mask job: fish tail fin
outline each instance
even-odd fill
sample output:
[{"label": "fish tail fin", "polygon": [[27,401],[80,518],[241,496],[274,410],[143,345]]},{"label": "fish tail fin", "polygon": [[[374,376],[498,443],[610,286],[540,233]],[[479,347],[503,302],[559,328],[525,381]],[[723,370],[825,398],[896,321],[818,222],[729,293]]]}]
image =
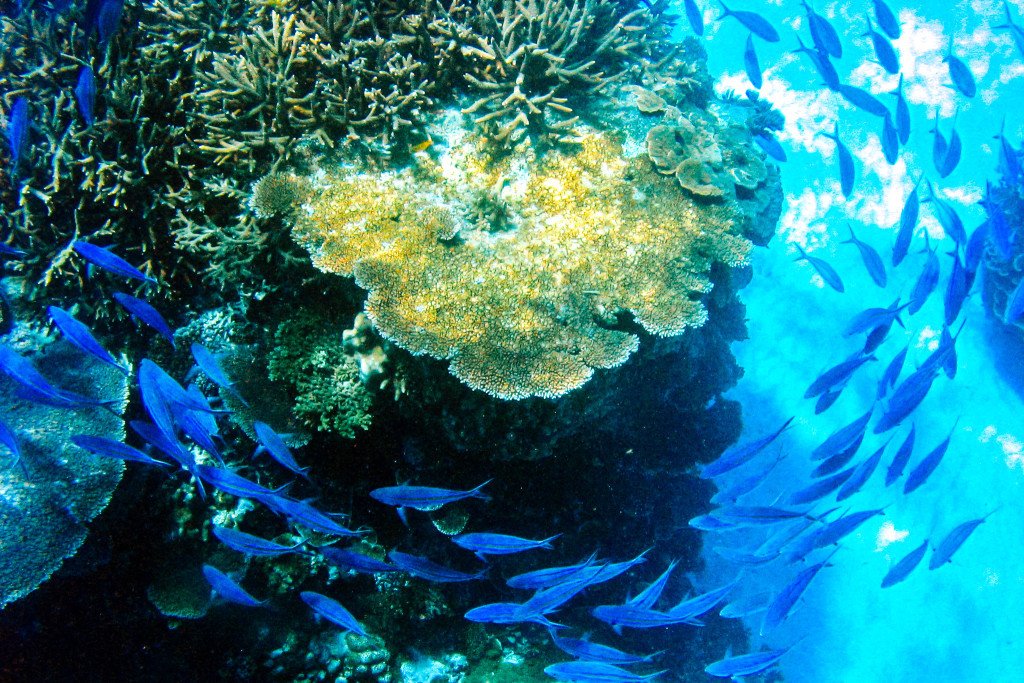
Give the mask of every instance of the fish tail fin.
[{"label": "fish tail fin", "polygon": [[493,481],[493,478],[487,480],[470,491],[470,497],[473,497],[481,499],[485,501],[489,501],[492,499],[489,495],[482,493],[482,489],[486,486]]},{"label": "fish tail fin", "polygon": [[558,538],[563,534],[559,533],[552,536],[542,540],[539,544],[540,546],[548,549],[552,548],[551,542]]}]

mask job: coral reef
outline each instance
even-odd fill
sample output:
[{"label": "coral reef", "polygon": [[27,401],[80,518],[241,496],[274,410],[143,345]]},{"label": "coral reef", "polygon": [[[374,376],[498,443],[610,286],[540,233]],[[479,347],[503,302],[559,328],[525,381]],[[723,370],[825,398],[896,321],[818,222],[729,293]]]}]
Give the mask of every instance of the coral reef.
[{"label": "coral reef", "polygon": [[372,419],[370,411],[374,395],[362,384],[360,363],[346,353],[341,342],[340,329],[329,320],[311,312],[303,312],[281,323],[274,336],[274,344],[268,359],[269,379],[290,384],[295,396],[293,411],[298,420],[311,429],[330,432],[349,438],[354,438],[357,430],[369,429]]},{"label": "coral reef", "polygon": [[[124,471],[123,462],[89,454],[71,443],[70,436],[77,434],[94,434],[118,440],[124,437],[123,422],[112,412],[99,407],[70,410],[50,407],[16,397],[13,383],[2,377],[0,381],[0,413],[17,436],[23,454],[19,465],[3,467],[0,479],[0,607],[33,591],[79,549],[88,534],[87,524],[105,509]],[[85,395],[113,401],[112,411],[123,412],[128,400],[128,385],[123,373],[87,356],[64,342],[52,342],[32,359],[54,385]],[[17,329],[6,341],[16,348],[27,341],[36,348],[38,340],[24,338]]]},{"label": "coral reef", "polygon": [[[1012,178],[1004,167],[999,183],[992,187],[985,202],[990,226],[994,218],[1006,227],[1008,244],[1001,247],[996,244],[993,230],[989,228],[981,263],[984,271],[982,295],[985,306],[995,318],[1002,320],[1012,293],[1024,277],[1024,191],[1024,177]],[[1017,158],[1017,168],[1024,162],[1024,149],[1011,149]],[[1005,255],[1002,249],[1009,249]]]},{"label": "coral reef", "polygon": [[[542,157],[510,155],[496,160],[480,153],[481,137],[449,138],[449,151],[437,160],[422,154],[411,168],[376,174],[347,171],[320,180],[320,187],[298,218],[294,232],[321,270],[351,276],[370,293],[364,309],[382,335],[411,352],[451,360],[450,371],[471,386],[500,398],[557,397],[587,382],[595,369],[619,366],[637,349],[638,337],[623,318],[628,317],[647,333],[668,337],[705,323],[707,313],[699,297],[711,288],[707,276],[711,263],[743,264],[750,244],[732,230],[734,215],[729,205],[711,205],[683,197],[676,182],[655,172],[646,157],[624,158],[621,143],[609,134],[592,131],[581,136],[578,152],[553,151]],[[499,225],[473,219],[481,197],[505,207]]]}]

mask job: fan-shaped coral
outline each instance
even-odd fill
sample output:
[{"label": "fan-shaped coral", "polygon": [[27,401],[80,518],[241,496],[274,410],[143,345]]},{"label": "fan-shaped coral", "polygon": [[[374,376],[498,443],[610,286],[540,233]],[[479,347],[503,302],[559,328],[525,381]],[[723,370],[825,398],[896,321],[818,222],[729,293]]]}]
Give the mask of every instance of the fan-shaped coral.
[{"label": "fan-shaped coral", "polygon": [[[451,360],[450,371],[469,385],[501,398],[557,397],[585,383],[596,369],[621,365],[638,346],[640,329],[666,337],[704,323],[707,313],[699,298],[711,288],[706,275],[715,260],[738,266],[747,256],[749,243],[733,231],[735,209],[729,204],[704,204],[683,193],[675,179],[659,174],[646,157],[624,158],[621,143],[608,134],[588,132],[576,152],[553,152],[539,159],[526,154],[495,159],[481,154],[479,138],[453,136],[450,149],[436,161],[422,154],[413,168],[379,174],[362,174],[350,169],[324,179],[299,219],[293,234],[311,251],[315,265],[324,270],[351,276],[370,293],[364,310],[384,336],[412,352]],[[499,222],[481,220],[480,205],[501,208]]]}]

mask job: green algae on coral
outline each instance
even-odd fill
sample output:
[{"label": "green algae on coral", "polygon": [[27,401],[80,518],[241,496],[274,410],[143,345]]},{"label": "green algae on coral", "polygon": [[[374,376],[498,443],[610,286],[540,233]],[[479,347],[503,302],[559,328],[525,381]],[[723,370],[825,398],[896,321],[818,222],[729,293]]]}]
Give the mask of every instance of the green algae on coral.
[{"label": "green algae on coral", "polygon": [[354,438],[358,430],[368,429],[371,423],[373,396],[360,380],[360,364],[353,357],[346,354],[342,346],[340,327],[332,330],[331,321],[309,313],[301,313],[281,323],[274,336],[274,348],[270,351],[268,367],[270,380],[289,383],[294,391],[295,399],[293,410],[295,417],[306,426],[322,431],[328,431],[349,438]]},{"label": "green algae on coral", "polygon": [[[676,181],[659,174],[645,156],[624,157],[621,142],[610,134],[590,131],[582,135],[576,151],[552,151],[539,159],[528,152],[496,158],[481,153],[481,138],[452,136],[449,150],[436,159],[420,153],[411,167],[371,174],[345,168],[318,180],[319,187],[300,213],[293,232],[321,270],[351,277],[370,293],[364,309],[382,335],[411,352],[450,360],[450,371],[468,385],[503,399],[560,396],[588,381],[595,369],[619,366],[635,351],[640,340],[628,317],[652,335],[673,336],[704,323],[708,313],[699,298],[710,290],[708,272],[715,261],[734,266],[744,264],[751,244],[734,231],[736,209],[729,204],[709,204],[684,195]],[[502,225],[493,230],[479,224],[479,197],[488,195],[505,206]]]}]

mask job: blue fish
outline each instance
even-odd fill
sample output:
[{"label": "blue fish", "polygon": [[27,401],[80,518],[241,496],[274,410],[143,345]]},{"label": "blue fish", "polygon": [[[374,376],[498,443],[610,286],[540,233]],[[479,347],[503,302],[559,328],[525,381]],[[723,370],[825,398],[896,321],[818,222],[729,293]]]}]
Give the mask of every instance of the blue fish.
[{"label": "blue fish", "polygon": [[809,48],[803,44],[799,36],[797,36],[798,48],[791,52],[806,54],[811,61],[827,88],[835,92],[839,92],[840,88],[842,87],[838,73],[829,58],[827,54],[817,49]]},{"label": "blue fish", "polygon": [[253,535],[235,529],[214,524],[211,529],[214,536],[231,549],[250,556],[259,557],[278,557],[297,552],[302,543],[291,546],[287,546]]},{"label": "blue fish", "polygon": [[750,442],[736,446],[726,451],[713,462],[703,467],[699,475],[701,479],[709,479],[717,477],[747,462],[755,457],[780,436],[789,426],[795,417],[791,417],[773,433]]},{"label": "blue fish", "polygon": [[702,36],[704,31],[704,26],[703,13],[697,5],[695,0],[684,0],[685,13],[692,30],[697,36]]},{"label": "blue fish", "polygon": [[9,449],[14,457],[12,466],[16,464],[20,466],[26,479],[28,478],[28,470],[22,459],[21,450],[16,436],[11,428],[2,420],[0,420],[0,442]]},{"label": "blue fish", "polygon": [[768,552],[761,554],[754,552],[750,552],[722,546],[715,546],[712,550],[717,554],[729,561],[738,564],[750,566],[759,566],[774,561],[778,556],[778,552]]},{"label": "blue fish", "polygon": [[559,636],[556,630],[552,629],[548,631],[553,643],[560,649],[567,654],[581,660],[593,662],[600,662],[625,666],[651,662],[659,653],[648,655],[639,655],[631,654],[610,646],[592,642],[586,638],[571,638]]},{"label": "blue fish", "polygon": [[749,80],[755,89],[759,89],[763,86],[762,71],[756,53],[753,41],[753,34],[748,34],[743,55],[744,67]]},{"label": "blue fish", "polygon": [[841,242],[843,244],[852,244],[856,246],[860,254],[863,263],[869,275],[878,287],[884,288],[887,283],[887,276],[883,261],[877,251],[870,245],[857,238],[851,225],[847,223],[848,229],[850,233],[850,238]]},{"label": "blue fish", "polygon": [[953,251],[952,256],[952,268],[943,299],[945,325],[950,325],[956,320],[969,293],[969,281],[968,274],[961,261],[958,251]]},{"label": "blue fish", "polygon": [[822,259],[808,255],[803,248],[797,245],[800,255],[795,261],[806,260],[813,268],[822,279],[822,280],[836,291],[840,293],[844,292],[845,288],[840,277],[834,268],[828,263]]},{"label": "blue fish", "polygon": [[477,580],[484,577],[486,569],[474,574],[466,573],[454,570],[434,562],[427,558],[404,553],[392,549],[388,554],[389,559],[398,567],[411,575],[436,583],[450,583]]},{"label": "blue fish", "polygon": [[1005,115],[1001,124],[999,133],[995,137],[1000,142],[999,153],[999,169],[1001,174],[1006,178],[1007,182],[1016,182],[1021,172],[1021,164],[1016,151],[1005,135]]},{"label": "blue fish", "polygon": [[745,525],[770,525],[798,518],[804,517],[805,513],[799,511],[769,506],[745,506],[733,505],[720,508],[713,513],[721,519]]},{"label": "blue fish", "polygon": [[707,613],[723,601],[739,584],[741,580],[737,579],[727,584],[690,598],[685,598],[668,610],[667,614],[673,617],[693,620]]},{"label": "blue fish", "polygon": [[876,19],[879,25],[882,29],[891,39],[895,40],[899,38],[901,34],[900,26],[895,15],[883,0],[872,0]]},{"label": "blue fish", "polygon": [[129,374],[129,370],[118,363],[96,339],[87,326],[79,321],[66,311],[55,306],[49,306],[47,310],[50,317],[65,339],[83,351],[93,356],[99,360],[116,368],[125,374]]},{"label": "blue fish", "polygon": [[715,677],[735,679],[746,676],[751,676],[762,673],[772,667],[784,656],[789,652],[790,648],[785,648],[728,657],[708,665],[705,669],[706,673]]},{"label": "blue fish", "polygon": [[1006,16],[1006,23],[993,28],[1009,30],[1013,41],[1019,53],[1024,57],[1024,29],[1018,24],[1014,22],[1010,12],[1009,4],[1004,0],[1004,8]]},{"label": "blue fish", "polygon": [[957,526],[936,546],[929,561],[929,569],[934,570],[951,561],[953,555],[958,550],[980,524],[981,526],[994,511],[983,517],[967,521]]},{"label": "blue fish", "polygon": [[241,396],[235,388],[235,383],[230,380],[224,372],[214,355],[205,347],[198,343],[192,343],[190,349],[198,368],[202,370],[212,382],[234,395],[244,406],[249,406],[248,402]]},{"label": "blue fish", "polygon": [[678,559],[670,562],[666,569],[661,575],[634,597],[624,604],[643,609],[652,609],[659,599],[672,573],[678,564]]},{"label": "blue fish", "polygon": [[683,617],[670,615],[664,612],[648,609],[628,605],[601,605],[594,608],[591,613],[595,618],[608,624],[619,634],[623,628],[640,629],[660,628],[685,623],[699,626],[699,622]]},{"label": "blue fish", "polygon": [[278,495],[288,488],[288,484],[277,489],[269,489],[246,478],[229,469],[205,465],[196,465],[195,469],[200,478],[222,492],[242,498],[257,499],[263,501],[263,497],[269,497]]},{"label": "blue fish", "polygon": [[906,145],[909,140],[911,129],[911,125],[909,107],[903,95],[902,89],[903,83],[903,74],[900,73],[899,81],[896,89],[889,92],[896,97],[895,119],[894,121],[898,136],[899,141],[901,145]]},{"label": "blue fish", "polygon": [[919,179],[905,201],[901,211],[899,227],[893,249],[892,258],[892,264],[895,268],[903,261],[907,254],[918,221],[920,204],[918,192]]},{"label": "blue fish", "polygon": [[30,126],[28,102],[25,97],[19,96],[14,100],[8,113],[8,118],[6,130],[6,135],[10,152],[10,162],[9,173],[12,178],[16,177],[17,168],[26,146]]},{"label": "blue fish", "polygon": [[99,43],[100,48],[105,50],[110,40],[117,31],[119,27],[124,7],[124,0],[101,0],[96,18],[96,26]]},{"label": "blue fish", "polygon": [[[846,145],[842,142],[839,136],[838,120],[834,125],[834,131],[831,133],[822,133],[822,135],[831,139],[835,142],[839,164],[840,176],[840,184],[843,196],[849,199],[852,193],[855,179],[855,167],[853,157]],[[837,291],[843,292],[840,281]],[[835,288],[835,284],[828,283]]]},{"label": "blue fish", "polygon": [[940,265],[934,249],[926,247],[926,259],[921,271],[913,287],[908,304],[908,310],[910,314],[916,313],[924,304],[937,286],[940,274]]},{"label": "blue fish", "polygon": [[364,554],[349,550],[326,546],[319,549],[324,558],[331,564],[344,569],[362,573],[374,574],[401,571],[400,568]]},{"label": "blue fish", "polygon": [[596,552],[585,561],[572,565],[542,568],[513,576],[506,581],[506,585],[515,589],[539,590],[580,578],[588,568],[594,566],[596,558]]},{"label": "blue fish", "polygon": [[887,394],[889,389],[895,386],[903,367],[909,348],[909,344],[893,356],[879,380],[876,398],[881,399]]},{"label": "blue fish", "polygon": [[172,440],[175,436],[174,418],[163,382],[164,371],[150,359],[145,358],[140,362],[137,375],[140,395],[144,408],[155,426],[165,435]]},{"label": "blue fish", "polygon": [[900,306],[898,299],[887,308],[875,307],[865,309],[852,318],[842,331],[843,337],[848,337],[883,326],[888,326],[895,322],[899,321],[899,313],[906,308],[907,304]]},{"label": "blue fish", "polygon": [[27,255],[28,252],[13,247],[8,244],[0,242],[0,256],[9,256],[15,258],[21,258]]},{"label": "blue fish", "polygon": [[973,98],[977,91],[977,87],[973,74],[967,65],[953,53],[953,37],[950,36],[947,53],[943,59],[947,64],[950,77],[956,89],[967,98]]},{"label": "blue fish", "polygon": [[894,75],[900,72],[899,60],[897,54],[887,38],[879,32],[875,31],[869,15],[865,15],[866,22],[868,27],[866,32],[861,35],[870,37],[877,60],[888,73]]},{"label": "blue fish", "polygon": [[769,606],[762,620],[759,632],[761,637],[778,626],[788,617],[796,603],[822,568],[829,566],[826,560],[808,567],[804,569],[782,589]]},{"label": "blue fish", "polygon": [[556,628],[561,626],[552,622],[543,614],[527,610],[523,604],[517,603],[491,603],[472,608],[463,615],[467,620],[480,623],[514,624],[528,622],[536,623],[551,628]]},{"label": "blue fish", "polygon": [[840,540],[854,531],[860,526],[875,516],[884,515],[884,509],[874,509],[848,514],[826,525],[817,535],[815,541],[815,548],[821,548],[831,545],[838,544]]},{"label": "blue fish", "polygon": [[812,478],[824,477],[838,471],[849,463],[853,458],[863,441],[865,434],[861,431],[854,435],[853,439],[850,443],[822,461],[811,473]]},{"label": "blue fish", "polygon": [[752,139],[770,158],[780,162],[785,162],[787,159],[786,153],[776,138],[766,133],[754,135]]},{"label": "blue fish", "polygon": [[544,672],[553,679],[560,681],[571,681],[575,683],[641,683],[645,681],[652,681],[662,675],[665,671],[644,675],[636,674],[610,663],[586,661],[571,661],[552,664],[544,668]]},{"label": "blue fish", "polygon": [[122,292],[114,292],[112,297],[135,318],[156,331],[162,336],[175,348],[174,334],[170,327],[158,311],[146,301]]},{"label": "blue fish", "polygon": [[908,474],[903,490],[905,495],[912,492],[924,484],[940,463],[948,449],[953,434],[956,426],[955,423],[948,436],[941,442],[919,462],[917,466]]},{"label": "blue fish", "polygon": [[95,76],[93,70],[90,66],[85,66],[80,69],[74,92],[79,111],[87,127],[92,126],[95,120],[94,114],[95,110],[95,103],[97,90]]},{"label": "blue fish", "polygon": [[1002,317],[1004,324],[1009,325],[1014,325],[1019,323],[1024,317],[1024,277],[1017,284],[1009,296]]},{"label": "blue fish", "polygon": [[171,401],[169,405],[174,421],[190,439],[211,455],[223,466],[225,461],[213,437],[217,434],[215,423],[213,432],[209,430],[205,421],[194,411],[177,402]]},{"label": "blue fish", "polygon": [[939,110],[936,109],[932,127],[930,131],[933,135],[932,150],[931,149],[933,166],[938,170],[942,168],[949,144],[939,128],[938,121]]},{"label": "blue fish", "polygon": [[766,592],[762,592],[742,597],[732,601],[725,605],[719,613],[720,617],[731,619],[743,618],[760,612],[766,610],[771,600],[774,596],[770,593]]},{"label": "blue fish", "polygon": [[829,477],[815,481],[806,487],[791,494],[786,502],[793,505],[801,505],[815,502],[834,492],[852,476],[855,468],[851,467],[841,471]]},{"label": "blue fish", "polygon": [[719,504],[725,502],[734,502],[739,498],[757,488],[772,472],[778,464],[783,459],[784,455],[780,455],[769,467],[763,467],[745,477],[740,478],[730,485],[727,489],[721,490],[710,499],[713,504]]},{"label": "blue fish", "polygon": [[898,386],[889,399],[887,407],[873,429],[873,433],[878,434],[883,433],[901,424],[921,403],[931,388],[935,376],[935,372],[921,373],[915,372]]},{"label": "blue fish", "polygon": [[981,265],[989,238],[990,232],[990,220],[985,220],[970,233],[964,252],[964,268],[967,274],[968,281],[972,283]]},{"label": "blue fish", "polygon": [[911,457],[915,440],[916,426],[912,424],[910,431],[901,444],[893,458],[893,460],[887,470],[885,478],[885,486],[889,487],[901,477]]},{"label": "blue fish", "polygon": [[76,240],[72,244],[72,248],[90,263],[113,274],[150,283],[156,283],[155,279],[147,275],[107,248],[102,248],[89,243]]},{"label": "blue fish", "polygon": [[910,552],[894,565],[890,569],[883,578],[881,588],[887,588],[896,585],[906,579],[912,571],[916,568],[923,558],[926,552],[928,545],[927,539],[919,546]]},{"label": "blue fish", "polygon": [[1000,203],[991,198],[991,183],[986,180],[986,188],[984,197],[979,203],[985,210],[987,218],[986,223],[991,240],[996,249],[998,255],[1002,260],[1007,261],[1012,257],[1013,230]]},{"label": "blue fish", "polygon": [[300,598],[318,615],[347,631],[351,631],[364,637],[369,637],[365,631],[353,615],[338,602],[322,594],[312,591],[304,591],[300,593]]},{"label": "blue fish", "polygon": [[728,17],[733,17],[752,33],[762,39],[768,42],[778,42],[780,37],[776,29],[762,16],[754,12],[738,10],[735,11],[730,9],[720,0],[719,3],[722,7],[722,13],[718,18],[718,22]]},{"label": "blue fish", "polygon": [[345,537],[363,536],[367,531],[362,529],[352,530],[341,525],[330,515],[315,508],[307,502],[289,499],[279,494],[279,489],[269,494],[261,494],[255,497],[272,510],[287,517],[292,521],[317,532]]},{"label": "blue fish", "polygon": [[464,533],[452,537],[452,541],[460,547],[475,553],[481,560],[485,560],[485,555],[501,555],[518,553],[534,549],[552,549],[551,542],[562,534],[557,534],[548,538],[540,540],[533,540],[505,534],[484,532],[480,533]]},{"label": "blue fish", "polygon": [[950,175],[960,162],[962,151],[962,142],[959,134],[956,128],[956,121],[957,115],[955,115],[951,129],[949,139],[943,157],[937,164],[936,168],[941,178],[945,178]]},{"label": "blue fish", "polygon": [[150,465],[169,466],[169,463],[155,459],[135,448],[118,441],[104,437],[80,434],[71,436],[70,440],[77,446],[95,455],[127,461],[139,462]]},{"label": "blue fish", "polygon": [[216,592],[227,601],[237,604],[251,607],[264,605],[267,601],[261,601],[252,596],[226,574],[213,566],[204,563],[202,570],[207,581]]},{"label": "blue fish", "polygon": [[808,24],[815,47],[821,52],[830,57],[837,59],[841,58],[843,53],[841,41],[835,28],[821,15],[816,12],[805,0],[800,0],[808,19]]},{"label": "blue fish", "polygon": [[879,448],[855,469],[852,475],[847,481],[839,490],[836,500],[839,502],[843,501],[860,491],[864,484],[868,481],[880,462],[888,442]]},{"label": "blue fish", "polygon": [[107,400],[95,399],[55,387],[44,378],[29,360],[25,358],[6,345],[0,345],[0,371],[19,384],[17,392],[19,396],[31,401],[58,408],[78,408],[88,406],[108,406],[118,402],[117,400]]},{"label": "blue fish", "polygon": [[471,498],[477,498],[486,501],[491,499],[480,490],[493,480],[489,480],[472,489],[468,490],[455,490],[443,488],[425,486],[405,485],[378,488],[369,493],[370,497],[386,505],[402,508],[410,508],[422,511],[434,511],[447,504]]},{"label": "blue fish", "polygon": [[844,384],[838,387],[830,389],[819,396],[815,404],[814,413],[817,415],[823,413],[837,401],[846,385]]},{"label": "blue fish", "polygon": [[700,531],[713,532],[731,530],[739,528],[738,524],[720,519],[712,513],[696,516],[688,521],[689,526]]},{"label": "blue fish", "polygon": [[876,360],[875,356],[865,356],[858,353],[852,357],[831,367],[825,371],[814,380],[805,392],[804,398],[808,399],[819,395],[838,385],[846,382],[864,363]]},{"label": "blue fish", "polygon": [[261,445],[256,451],[265,450],[271,458],[290,471],[301,476],[308,478],[306,474],[309,468],[302,468],[295,460],[290,450],[281,437],[269,425],[257,419],[253,424],[256,435]]},{"label": "blue fish", "polygon": [[852,105],[866,112],[881,118],[888,114],[888,110],[882,102],[873,95],[862,89],[851,85],[843,84],[838,89],[839,94]]},{"label": "blue fish", "polygon": [[897,128],[894,124],[891,116],[887,113],[883,120],[883,124],[882,131],[880,135],[880,142],[886,162],[891,165],[895,164],[899,156],[899,137]]}]

